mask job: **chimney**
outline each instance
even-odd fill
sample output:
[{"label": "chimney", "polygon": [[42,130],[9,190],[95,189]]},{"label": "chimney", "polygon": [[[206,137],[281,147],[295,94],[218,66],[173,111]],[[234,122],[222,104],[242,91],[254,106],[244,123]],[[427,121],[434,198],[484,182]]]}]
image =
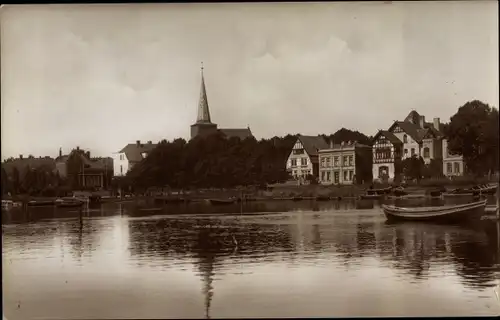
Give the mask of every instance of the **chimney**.
[{"label": "chimney", "polygon": [[62,148],[60,148],[59,151],[59,157],[62,157]]},{"label": "chimney", "polygon": [[433,125],[435,129],[439,131],[440,129],[440,118],[434,118],[433,121]]},{"label": "chimney", "polygon": [[80,150],[79,146],[77,146],[76,149],[78,152]]},{"label": "chimney", "polygon": [[425,120],[425,116],[420,116],[420,127],[423,128],[424,128]]},{"label": "chimney", "polygon": [[140,146],[140,140],[136,140],[136,145],[139,146]]},{"label": "chimney", "polygon": [[330,149],[333,149],[334,147],[333,139],[331,139],[330,142]]},{"label": "chimney", "polygon": [[21,154],[20,153],[19,157],[22,161],[23,158],[23,155]]},{"label": "chimney", "polygon": [[148,141],[148,144],[152,144],[152,141]]}]

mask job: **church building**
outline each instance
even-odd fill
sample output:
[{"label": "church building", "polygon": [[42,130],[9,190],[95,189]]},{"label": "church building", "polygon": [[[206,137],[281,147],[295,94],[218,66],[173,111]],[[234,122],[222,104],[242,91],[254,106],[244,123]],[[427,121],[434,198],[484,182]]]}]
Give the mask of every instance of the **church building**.
[{"label": "church building", "polygon": [[218,129],[216,124],[211,122],[211,120],[208,103],[203,72],[203,65],[201,68],[201,83],[200,96],[198,106],[198,111],[196,123],[191,126],[191,140],[197,136],[205,136],[219,132],[223,133],[227,138],[237,137],[243,140],[248,137],[253,137],[250,128]]}]

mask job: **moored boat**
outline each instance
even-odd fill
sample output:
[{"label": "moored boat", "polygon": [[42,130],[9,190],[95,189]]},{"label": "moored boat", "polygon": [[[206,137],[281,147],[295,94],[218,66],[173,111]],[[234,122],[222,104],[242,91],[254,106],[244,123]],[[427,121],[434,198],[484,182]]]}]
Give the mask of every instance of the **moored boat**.
[{"label": "moored boat", "polygon": [[209,199],[209,202],[213,205],[223,205],[232,204],[236,201],[233,199]]},{"label": "moored boat", "polygon": [[27,202],[27,206],[32,207],[50,206],[54,206],[55,202],[52,200],[32,200]]},{"label": "moored boat", "polygon": [[381,199],[385,196],[382,194],[363,194],[365,195],[360,195],[359,198],[363,200],[376,200]]},{"label": "moored boat", "polygon": [[388,220],[396,221],[399,220],[422,221],[447,222],[457,222],[467,220],[479,219],[484,215],[487,201],[483,200],[467,204],[448,206],[426,207],[416,207],[410,208],[402,207],[398,207],[391,205],[382,205],[383,212]]},{"label": "moored boat", "polygon": [[62,199],[57,199],[55,202],[56,207],[61,208],[69,208],[82,207],[84,203],[84,202],[75,198],[60,198]]},{"label": "moored boat", "polygon": [[326,201],[330,200],[330,197],[328,196],[323,196],[321,195],[316,197],[316,201]]}]

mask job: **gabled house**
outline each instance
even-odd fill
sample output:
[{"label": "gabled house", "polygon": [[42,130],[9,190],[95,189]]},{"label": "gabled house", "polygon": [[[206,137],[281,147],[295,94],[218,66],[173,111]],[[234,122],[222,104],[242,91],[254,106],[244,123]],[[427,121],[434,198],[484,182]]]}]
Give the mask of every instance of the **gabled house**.
[{"label": "gabled house", "polygon": [[391,182],[399,178],[402,171],[401,165],[403,152],[403,143],[393,132],[381,130],[373,137],[372,153],[373,160],[372,173],[374,180]]},{"label": "gabled house", "polygon": [[318,177],[319,170],[318,159],[318,151],[322,149],[327,149],[328,145],[324,138],[320,136],[305,136],[299,135],[291,151],[286,163],[286,168],[293,178],[304,181],[308,174]]},{"label": "gabled house", "polygon": [[443,175],[447,177],[458,176],[463,176],[465,169],[463,158],[461,155],[451,153],[448,148],[448,143],[447,139],[442,140],[443,146],[442,144],[443,154]]},{"label": "gabled house", "polygon": [[439,118],[434,118],[432,123],[425,122],[425,117],[412,110],[404,121],[395,121],[391,126],[388,131],[394,134],[399,140],[403,142],[403,151],[402,160],[415,155],[423,158],[425,163],[429,164],[432,158],[441,162],[443,157],[442,144],[442,140],[444,136],[442,131],[443,127]]},{"label": "gabled house", "polygon": [[157,144],[153,144],[151,140],[144,144],[138,139],[135,144],[128,144],[118,152],[113,154],[113,165],[114,169],[113,172],[114,176],[125,176],[129,170],[131,170],[134,165],[140,162],[147,157],[150,152],[155,148],[156,148]]}]

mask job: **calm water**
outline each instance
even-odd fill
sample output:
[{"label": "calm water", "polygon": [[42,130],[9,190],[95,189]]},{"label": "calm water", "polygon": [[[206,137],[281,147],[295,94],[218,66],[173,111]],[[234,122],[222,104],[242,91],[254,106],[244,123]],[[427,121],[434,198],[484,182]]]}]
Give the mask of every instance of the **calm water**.
[{"label": "calm water", "polygon": [[498,225],[493,222],[467,227],[407,223],[395,225],[387,225],[378,204],[346,202],[317,203],[305,202],[275,202],[271,203],[254,203],[249,206],[211,206],[203,204],[157,208],[142,204],[107,204],[85,213],[80,220],[78,211],[47,208],[30,209],[28,213],[16,212],[2,213],[4,314],[8,319],[61,318],[69,319],[140,318],[271,317],[392,316],[431,316],[500,315],[500,302],[495,299],[494,288],[500,274]]}]

